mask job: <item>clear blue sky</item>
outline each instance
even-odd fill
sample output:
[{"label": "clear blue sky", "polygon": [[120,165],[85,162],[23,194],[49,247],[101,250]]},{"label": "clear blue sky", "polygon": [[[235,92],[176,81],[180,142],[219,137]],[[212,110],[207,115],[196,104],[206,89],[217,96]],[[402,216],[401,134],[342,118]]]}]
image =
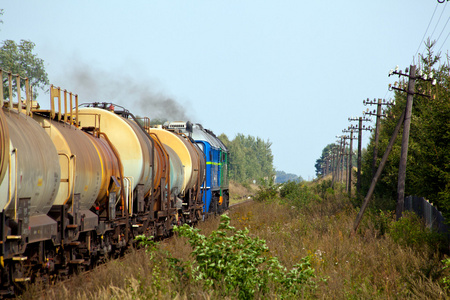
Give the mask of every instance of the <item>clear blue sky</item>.
[{"label": "clear blue sky", "polygon": [[[387,98],[393,96],[386,87],[396,79],[387,76],[389,70],[397,65],[403,69],[411,64],[418,48],[423,51],[422,39],[429,24],[427,35],[439,40],[435,48],[446,54],[450,43],[449,7],[434,0],[362,1],[235,1],[231,0],[203,1],[4,1],[0,8],[4,9],[3,22],[0,26],[0,41],[29,39],[36,44],[35,53],[44,60],[51,83],[78,94],[81,102],[96,101],[111,101],[125,106],[134,114],[173,119],[185,118],[202,124],[217,134],[224,133],[231,139],[238,133],[259,137],[272,143],[275,169],[299,175],[306,179],[312,179],[315,173],[314,164],[325,146],[336,141],[336,135],[349,125],[347,117],[363,115],[362,99]],[[40,100],[42,106],[48,106],[48,95],[41,93]],[[366,133],[362,144],[367,144],[370,135]]]}]

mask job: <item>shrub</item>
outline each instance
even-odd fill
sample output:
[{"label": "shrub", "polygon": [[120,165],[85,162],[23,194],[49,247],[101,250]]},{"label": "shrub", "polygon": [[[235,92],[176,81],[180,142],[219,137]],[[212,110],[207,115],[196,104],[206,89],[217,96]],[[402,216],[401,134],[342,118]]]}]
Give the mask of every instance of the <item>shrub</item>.
[{"label": "shrub", "polygon": [[268,180],[260,180],[260,184],[259,189],[256,193],[254,197],[254,200],[259,201],[266,201],[275,199],[278,195],[278,193],[279,185],[274,183],[273,177]]},{"label": "shrub", "polygon": [[309,187],[303,183],[300,183],[292,181],[288,181],[280,187],[280,196],[285,199],[291,201],[295,206],[300,207],[306,204],[312,200],[320,201],[320,197],[313,193]]},{"label": "shrub", "polygon": [[332,181],[330,180],[322,180],[321,182],[317,184],[313,187],[316,193],[323,199],[325,199],[327,194],[331,191],[330,190],[334,193],[334,192],[331,186]]},{"label": "shrub", "polygon": [[390,235],[393,239],[397,243],[404,246],[408,246],[415,249],[420,249],[426,246],[430,246],[434,248],[439,249],[440,244],[442,239],[438,233],[434,232],[425,226],[422,220],[413,212],[407,211],[403,213],[403,217],[398,220],[397,222],[393,222],[390,229]]},{"label": "shrub", "polygon": [[[200,234],[199,230],[186,225],[175,227],[174,231],[188,238],[189,242],[193,249],[192,254],[196,261],[189,273],[194,281],[202,281],[206,287],[217,289],[223,288],[225,296],[236,296],[240,299],[252,299],[256,294],[263,295],[269,292],[269,287],[273,288],[280,297],[300,294],[304,287],[315,288],[313,280],[315,270],[311,268],[310,257],[306,257],[290,271],[281,265],[276,257],[269,257],[268,248],[264,240],[250,237],[248,229],[242,230],[237,230],[230,225],[230,218],[225,215],[221,215],[221,222],[217,231],[213,231],[209,237]],[[182,267],[186,267],[186,263],[181,262]]]}]

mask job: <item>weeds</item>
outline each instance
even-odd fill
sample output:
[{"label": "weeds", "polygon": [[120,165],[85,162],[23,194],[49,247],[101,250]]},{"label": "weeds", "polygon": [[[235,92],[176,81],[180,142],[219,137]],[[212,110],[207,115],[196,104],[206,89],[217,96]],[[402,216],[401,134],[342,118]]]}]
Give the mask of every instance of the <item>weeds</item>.
[{"label": "weeds", "polygon": [[440,249],[443,239],[441,235],[433,231],[425,226],[423,222],[416,214],[412,212],[407,211],[403,213],[403,217],[396,222],[392,222],[390,228],[390,235],[395,242],[403,246],[411,247],[417,250],[421,250],[425,247],[429,247],[432,249]]},{"label": "weeds", "polygon": [[278,194],[279,185],[275,183],[273,178],[272,177],[268,180],[265,180],[261,179],[259,189],[256,193],[254,197],[254,200],[259,201],[264,201],[273,200],[277,198]]},{"label": "weeds", "polygon": [[195,259],[191,274],[194,281],[201,281],[208,287],[217,289],[223,286],[224,296],[236,296],[240,299],[253,299],[255,294],[264,295],[268,293],[270,284],[275,286],[278,296],[282,297],[299,294],[305,285],[313,286],[314,271],[311,267],[310,257],[305,257],[289,271],[281,265],[277,258],[268,255],[268,247],[263,239],[249,237],[249,229],[237,230],[230,225],[230,218],[225,215],[221,215],[221,222],[217,231],[213,231],[209,237],[200,234],[199,230],[186,225],[174,229],[174,231],[187,238],[193,250],[192,255]]},{"label": "weeds", "polygon": [[[319,187],[307,184],[301,185],[290,184],[276,191],[283,195],[283,199],[267,197],[268,201],[255,202],[234,208],[227,212],[228,217],[210,219],[196,228],[179,227],[179,233],[172,238],[155,244],[150,239],[145,251],[134,251],[122,261],[113,261],[95,270],[91,274],[77,277],[63,287],[45,290],[45,299],[153,299],[233,299],[239,297],[243,299],[278,299],[283,298],[299,299],[448,299],[450,295],[450,259],[442,257],[436,238],[415,216],[406,214],[400,222],[396,222],[392,213],[374,206],[363,218],[358,234],[349,237],[358,210],[352,204],[348,196],[330,188],[326,183]],[[23,300],[41,297],[30,289],[30,293],[22,295]]]}]

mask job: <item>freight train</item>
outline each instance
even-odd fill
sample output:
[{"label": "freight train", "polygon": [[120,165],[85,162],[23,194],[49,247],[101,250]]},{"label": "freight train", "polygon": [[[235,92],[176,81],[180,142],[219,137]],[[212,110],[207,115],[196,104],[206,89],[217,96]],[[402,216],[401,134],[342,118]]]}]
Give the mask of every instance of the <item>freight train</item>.
[{"label": "freight train", "polygon": [[[98,102],[78,105],[78,96],[54,86],[50,87],[50,110],[40,109],[36,102],[32,101],[27,80],[8,73],[9,87],[9,101],[4,100],[2,89],[0,96],[0,253],[0,296],[13,295],[24,283],[53,278],[63,278],[76,271],[92,267],[104,258],[119,255],[134,243],[134,237],[143,234],[157,239],[170,235],[175,224],[194,224],[228,208],[229,198],[227,171],[229,153],[224,144],[210,131],[204,129],[201,125],[188,122],[169,122],[157,127],[151,127],[148,118],[138,118],[123,107],[112,103]],[[12,97],[12,78],[17,78],[17,102]],[[26,99],[22,101],[20,86],[21,82],[26,84]]]}]

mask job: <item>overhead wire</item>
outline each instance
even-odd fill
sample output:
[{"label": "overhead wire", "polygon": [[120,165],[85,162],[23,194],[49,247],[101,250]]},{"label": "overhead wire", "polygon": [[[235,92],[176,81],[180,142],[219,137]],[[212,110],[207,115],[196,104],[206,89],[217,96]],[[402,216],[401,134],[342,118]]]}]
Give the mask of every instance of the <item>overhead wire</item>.
[{"label": "overhead wire", "polygon": [[439,53],[445,44],[445,43],[450,35],[450,30],[446,37],[444,41],[441,46],[437,52]]},{"label": "overhead wire", "polygon": [[[434,17],[437,10],[437,8],[440,3],[436,3],[436,6],[431,17],[426,30],[413,57],[413,62],[410,64],[413,64],[415,58],[419,52],[421,47],[423,47],[423,43],[426,35],[432,22]],[[429,37],[430,41],[432,41],[432,39],[440,23],[440,21],[445,11],[445,10],[448,3],[447,0],[441,12],[432,32],[430,36]],[[439,36],[434,40],[434,44],[438,43],[447,26],[450,21],[450,17],[449,17],[446,22],[439,34]],[[445,44],[445,43],[450,35],[450,31],[446,36],[438,51],[438,53],[441,51]]]},{"label": "overhead wire", "polygon": [[447,21],[444,26],[441,32],[436,40],[436,44],[438,42],[441,36],[447,25],[450,20],[450,16],[447,20]]},{"label": "overhead wire", "polygon": [[[434,28],[432,34],[431,32],[431,36],[433,36],[436,29],[439,24],[441,18],[445,10],[447,3],[447,1],[444,6],[444,9],[442,10],[438,20]],[[438,3],[437,5],[439,5]]]},{"label": "overhead wire", "polygon": [[[437,39],[436,38],[436,43],[438,42],[442,34],[446,28],[450,20],[450,16],[447,20],[447,21],[439,35]],[[449,32],[446,37],[444,41],[441,45],[441,46],[438,51],[438,53],[439,53],[445,44],[445,43],[447,40],[450,34],[450,32]]]},{"label": "overhead wire", "polygon": [[433,13],[431,17],[426,30],[420,42],[419,41],[419,45],[414,56],[415,57],[419,51],[419,50],[426,35],[431,24],[435,14],[438,7],[439,3],[437,3]]}]

